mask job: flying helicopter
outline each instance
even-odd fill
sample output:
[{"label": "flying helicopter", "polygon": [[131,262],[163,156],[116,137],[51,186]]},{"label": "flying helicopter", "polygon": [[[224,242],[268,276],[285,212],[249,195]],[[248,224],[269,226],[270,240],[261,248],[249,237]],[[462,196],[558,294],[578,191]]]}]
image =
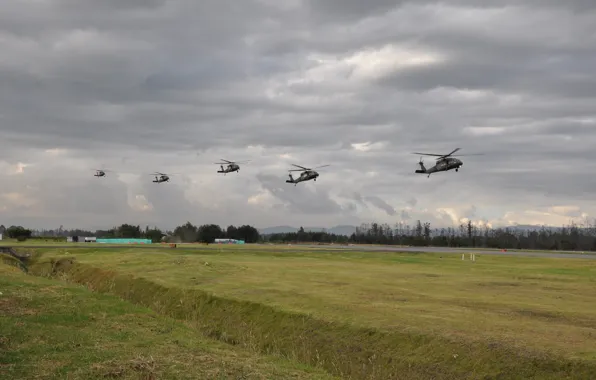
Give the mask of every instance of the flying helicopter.
[{"label": "flying helicopter", "polygon": [[[296,171],[300,171],[302,172],[298,178],[294,178],[290,173],[289,176],[290,180],[286,180],[286,183],[294,183],[296,187],[296,185],[301,182],[312,180],[316,181],[316,180],[319,175],[319,173],[312,168],[308,168],[298,165],[290,164],[301,169],[290,169],[289,172]],[[315,169],[329,166],[331,165],[324,165],[313,168]]]},{"label": "flying helicopter", "polygon": [[155,176],[155,178],[152,182],[156,183],[169,182],[169,175],[162,173],[158,172],[154,172],[156,173],[150,174]]},{"label": "flying helicopter", "polygon": [[110,172],[109,170],[105,169],[95,169],[96,173],[95,172],[94,176],[99,178],[100,177],[104,177],[106,176],[106,172]]},{"label": "flying helicopter", "polygon": [[[231,172],[239,172],[240,168],[238,164],[251,162],[250,161],[250,160],[239,162],[230,161],[222,159],[225,162],[216,163],[214,164],[219,164],[222,170],[218,170],[218,173],[224,173],[224,175]],[[228,166],[224,169],[224,168],[223,164]]]},{"label": "flying helicopter", "polygon": [[[451,152],[445,155],[439,154],[433,154],[414,152],[414,154],[439,157],[436,159],[437,163],[435,165],[427,169],[424,165],[421,157],[419,163],[420,169],[416,170],[415,173],[422,174],[428,174],[428,178],[433,173],[455,169],[457,173],[459,169],[463,164],[463,163],[460,159],[454,158],[453,154],[462,148],[456,148]],[[456,155],[458,156],[462,156],[483,155],[481,154],[466,154],[462,155]]]}]

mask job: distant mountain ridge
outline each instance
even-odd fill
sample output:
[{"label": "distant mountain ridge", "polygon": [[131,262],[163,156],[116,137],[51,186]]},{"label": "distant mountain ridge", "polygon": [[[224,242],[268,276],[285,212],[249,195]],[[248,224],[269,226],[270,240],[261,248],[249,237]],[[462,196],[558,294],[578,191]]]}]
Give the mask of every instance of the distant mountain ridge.
[{"label": "distant mountain ridge", "polygon": [[[318,227],[303,227],[305,231],[316,232],[320,232],[325,231],[332,234],[349,236],[353,233],[356,232],[357,226],[347,225],[338,225],[330,228]],[[266,235],[278,233],[288,233],[297,232],[300,228],[284,225],[286,226],[277,226],[262,228],[258,230],[261,235]],[[514,226],[500,227],[504,229],[528,231],[539,230],[543,227],[539,225],[512,225]],[[564,227],[545,226],[546,229],[557,231]]]}]

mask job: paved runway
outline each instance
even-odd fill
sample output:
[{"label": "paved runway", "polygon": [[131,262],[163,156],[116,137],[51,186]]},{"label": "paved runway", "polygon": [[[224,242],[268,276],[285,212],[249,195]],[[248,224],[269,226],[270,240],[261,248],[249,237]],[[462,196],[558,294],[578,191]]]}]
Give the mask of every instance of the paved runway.
[{"label": "paved runway", "polygon": [[[596,252],[591,252],[583,253],[571,251],[536,252],[520,250],[508,250],[504,252],[497,250],[461,248],[437,247],[406,247],[384,246],[341,245],[319,245],[297,244],[289,247],[300,249],[305,248],[327,249],[348,250],[388,252],[439,253],[451,254],[474,253],[481,255],[518,256],[527,257],[563,258],[568,259],[596,259]],[[83,243],[74,243],[66,245],[44,245],[40,244],[34,245],[23,245],[19,244],[5,245],[0,245],[0,247],[29,248],[29,249],[40,248],[74,249],[82,248],[106,249],[119,247],[134,248],[150,247],[151,246],[137,245],[128,245],[96,244],[90,245]],[[180,248],[189,249],[198,249],[205,248],[205,246],[187,246],[181,243]],[[251,244],[247,246],[271,246],[267,244]],[[288,245],[281,245],[287,248]]]},{"label": "paved runway", "polygon": [[350,249],[362,251],[398,252],[431,253],[460,254],[464,253],[468,254],[471,253],[489,255],[512,256],[539,257],[564,258],[573,258],[596,259],[596,252],[591,252],[583,254],[575,251],[553,251],[553,253],[543,252],[536,252],[520,250],[508,250],[504,252],[497,250],[491,250],[479,248],[475,249],[467,248],[433,247],[403,247],[383,246],[335,245],[331,246],[309,245],[299,245],[302,247],[319,248]]}]

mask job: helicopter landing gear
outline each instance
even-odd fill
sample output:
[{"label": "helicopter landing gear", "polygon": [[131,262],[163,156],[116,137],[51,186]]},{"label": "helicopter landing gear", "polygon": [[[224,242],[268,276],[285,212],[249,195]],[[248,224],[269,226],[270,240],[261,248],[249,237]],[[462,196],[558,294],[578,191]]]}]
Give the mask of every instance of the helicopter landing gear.
[{"label": "helicopter landing gear", "polygon": [[459,168],[456,168],[455,171],[458,172]]}]

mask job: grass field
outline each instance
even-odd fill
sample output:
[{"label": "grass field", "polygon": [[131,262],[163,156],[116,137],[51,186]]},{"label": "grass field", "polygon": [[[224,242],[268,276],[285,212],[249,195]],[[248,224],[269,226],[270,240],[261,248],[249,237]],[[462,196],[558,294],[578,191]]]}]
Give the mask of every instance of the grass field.
[{"label": "grass field", "polygon": [[34,251],[46,253],[33,269],[39,274],[48,273],[52,266],[48,260],[75,257],[75,265],[64,267],[60,274],[101,292],[110,292],[164,314],[195,323],[194,328],[208,335],[257,351],[281,355],[346,377],[359,378],[429,378],[461,379],[475,378],[589,378],[596,368],[596,265],[592,260],[490,256],[478,256],[475,263],[455,255],[310,250],[295,248],[275,249],[222,246],[188,249],[147,248],[113,249],[74,248],[70,249],[41,248]]},{"label": "grass field", "polygon": [[15,267],[0,264],[0,378],[9,379],[141,379],[332,379],[330,375],[278,358],[265,357],[204,337],[183,322],[161,316],[145,308],[128,303],[113,296],[93,293],[80,286],[68,285],[58,281],[26,275]]},{"label": "grass field", "polygon": [[[269,243],[259,244],[234,245],[216,244],[207,245],[203,243],[176,243],[179,248],[185,248],[236,249],[278,250],[302,248],[307,249],[325,249],[345,249],[344,245],[340,244],[316,243],[278,244]],[[98,243],[71,243],[64,241],[61,242],[40,240],[35,239],[19,242],[15,239],[5,239],[0,241],[0,247],[33,247],[46,248],[68,246],[75,248],[94,248],[96,247],[104,249],[107,247],[124,249],[131,248],[141,248],[145,249],[147,246],[142,244],[134,245],[122,244],[122,245]],[[596,256],[596,251],[565,251],[524,249],[522,250],[509,250],[512,251],[521,251],[530,253],[551,254],[575,254],[592,255]],[[390,251],[394,251],[398,248],[407,246],[391,245],[391,246],[375,244],[349,244],[351,248],[356,250],[361,247],[365,250],[369,247],[373,247],[381,251],[385,248]],[[462,251],[493,251],[498,252],[502,249],[492,248],[480,248],[458,247],[457,250]],[[156,243],[151,246],[166,248],[170,244],[164,243]],[[433,247],[422,247],[426,250],[432,251]]]}]

